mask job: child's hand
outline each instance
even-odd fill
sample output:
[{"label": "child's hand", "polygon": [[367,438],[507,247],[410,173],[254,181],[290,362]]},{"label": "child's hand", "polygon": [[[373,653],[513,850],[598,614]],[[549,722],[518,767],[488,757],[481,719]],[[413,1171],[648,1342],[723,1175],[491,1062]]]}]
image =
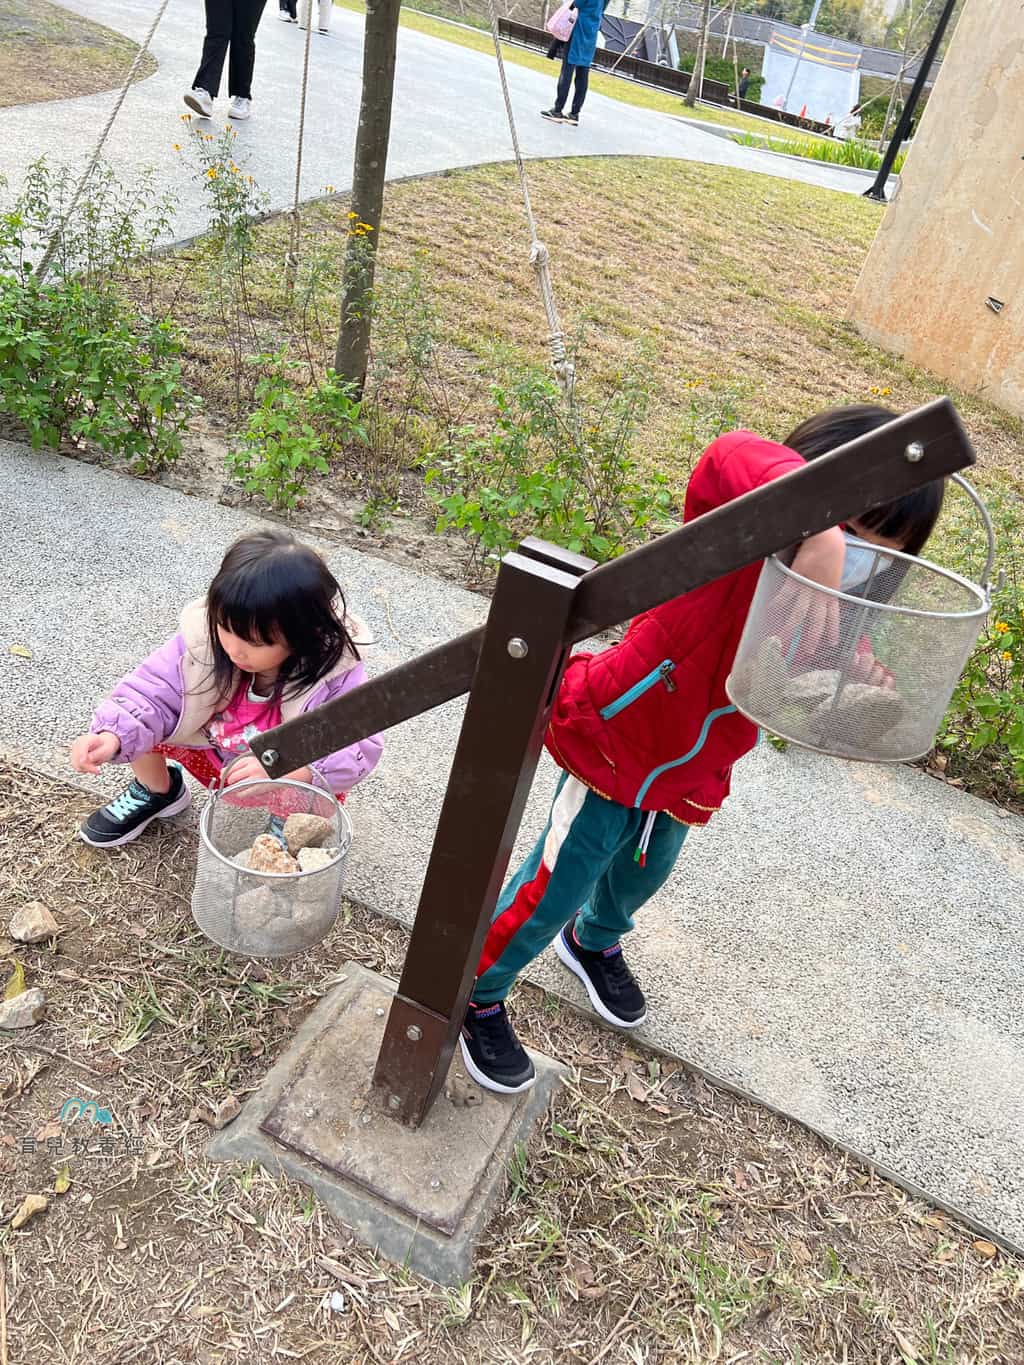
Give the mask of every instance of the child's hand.
[{"label": "child's hand", "polygon": [[225,784],[229,787],[243,781],[267,779],[266,771],[258,758],[253,754],[247,753],[234,760],[226,770],[224,776]]},{"label": "child's hand", "polygon": [[97,734],[88,734],[81,736],[73,743],[70,753],[71,766],[79,773],[98,774],[102,766],[115,758],[120,750],[120,742],[117,736],[110,732],[105,731]]},{"label": "child's hand", "polygon": [[[814,659],[822,647],[835,647],[839,637],[839,600],[788,580],[778,595],[775,605],[779,611],[788,609],[781,631],[785,642],[799,641],[795,656],[798,661]],[[845,543],[842,531],[837,527],[806,539],[796,554],[791,567],[795,573],[831,589],[840,589],[845,554]]]},{"label": "child's hand", "polygon": [[892,672],[875,658],[869,644],[858,648],[851,667],[851,675],[859,682],[891,690],[895,690],[895,678]]}]

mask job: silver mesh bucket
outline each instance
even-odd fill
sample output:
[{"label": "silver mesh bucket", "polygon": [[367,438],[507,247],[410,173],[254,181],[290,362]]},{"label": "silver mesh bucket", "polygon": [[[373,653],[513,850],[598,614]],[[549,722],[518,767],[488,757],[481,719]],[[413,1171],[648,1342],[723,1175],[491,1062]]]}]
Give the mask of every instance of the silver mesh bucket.
[{"label": "silver mesh bucket", "polygon": [[[989,561],[984,574],[985,587],[919,558],[854,541],[868,575],[854,590],[834,591],[801,577],[775,556],[766,560],[725,689],[737,709],[765,730],[798,745],[843,758],[874,762],[900,762],[918,758],[930,752],[957,682],[985,620],[989,608],[988,581],[992,556],[991,527],[983,505],[966,482],[956,477],[978,505],[989,533]],[[799,621],[827,603],[838,611],[838,641],[818,648],[812,660],[802,657]]]},{"label": "silver mesh bucket", "polygon": [[[255,779],[214,790],[200,818],[200,839],[192,911],[196,924],[211,941],[232,952],[255,957],[282,957],[302,952],[322,940],[331,929],[339,912],[345,866],[352,837],[351,821],[331,793],[289,778],[276,781]],[[301,860],[310,870],[269,870],[249,867],[257,840],[261,849],[256,861],[291,869]],[[293,851],[288,856],[283,839]]]}]

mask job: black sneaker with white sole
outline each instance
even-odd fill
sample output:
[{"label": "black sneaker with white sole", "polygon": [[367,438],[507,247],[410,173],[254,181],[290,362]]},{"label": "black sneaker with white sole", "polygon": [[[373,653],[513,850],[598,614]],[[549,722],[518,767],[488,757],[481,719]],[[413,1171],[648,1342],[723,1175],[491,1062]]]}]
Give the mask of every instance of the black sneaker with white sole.
[{"label": "black sneaker with white sole", "polygon": [[534,1066],[518,1039],[502,1002],[478,1006],[470,1004],[460,1037],[460,1044],[464,1063],[470,1076],[485,1089],[507,1094],[518,1093],[532,1087],[536,1078]]},{"label": "black sneaker with white sole", "polygon": [[118,797],[89,816],[80,828],[80,837],[87,843],[95,847],[118,847],[136,839],[153,820],[169,818],[187,809],[193,799],[179,768],[169,766],[170,785],[167,793],[154,793],[135,778]]},{"label": "black sneaker with white sole", "polygon": [[560,959],[583,983],[593,1008],[607,1022],[622,1028],[635,1028],[645,1021],[647,1013],[646,1000],[625,960],[619,942],[601,951],[585,950],[576,940],[574,931],[576,920],[575,916],[562,930],[554,942],[555,950]]},{"label": "black sneaker with white sole", "polygon": [[563,112],[555,109],[541,110],[541,117],[549,121],[560,123],[566,122]]}]

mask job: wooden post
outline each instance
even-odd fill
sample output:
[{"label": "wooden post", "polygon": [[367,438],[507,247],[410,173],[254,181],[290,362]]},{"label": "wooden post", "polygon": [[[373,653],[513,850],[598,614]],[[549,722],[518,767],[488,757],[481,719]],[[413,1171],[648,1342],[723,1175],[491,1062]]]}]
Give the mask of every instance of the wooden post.
[{"label": "wooden post", "polygon": [[[352,211],[356,214],[346,250],[340,327],[335,356],[335,371],[362,391],[367,371],[372,315],[372,294],[381,221],[392,108],[400,0],[367,0],[365,27],[361,101],[353,168]],[[365,224],[371,230],[361,233],[357,224]]]},{"label": "wooden post", "polygon": [[703,6],[698,44],[693,71],[688,89],[684,101],[685,107],[694,108],[703,83],[703,72],[707,47],[708,30],[710,7],[710,0],[703,0]]}]

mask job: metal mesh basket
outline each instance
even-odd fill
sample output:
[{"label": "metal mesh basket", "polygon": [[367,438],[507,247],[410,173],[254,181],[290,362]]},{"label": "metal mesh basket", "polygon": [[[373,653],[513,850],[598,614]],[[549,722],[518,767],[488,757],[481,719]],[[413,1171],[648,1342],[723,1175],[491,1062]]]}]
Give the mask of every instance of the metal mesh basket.
[{"label": "metal mesh basket", "polygon": [[[345,866],[352,836],[351,821],[331,793],[289,778],[276,781],[255,779],[214,790],[200,818],[200,840],[192,912],[197,925],[214,943],[232,952],[257,957],[281,957],[296,954],[320,942],[331,929],[338,915]],[[247,864],[252,844],[262,835],[280,841],[287,832],[295,846],[289,816],[319,816],[315,845],[325,853],[317,859],[325,865],[304,872],[252,870]]]},{"label": "metal mesh basket", "polygon": [[[988,583],[994,548],[990,521],[981,501],[965,481],[955,476],[980,510],[990,542],[983,587],[925,560],[852,540],[866,567],[866,576],[855,588],[835,592],[800,576],[775,556],[765,562],[725,691],[738,710],[766,730],[799,745],[838,757],[873,762],[904,762],[929,753],[959,677],[983,625],[989,606]],[[838,607],[838,642],[819,648],[812,660],[801,657],[799,620],[809,609],[831,600]],[[880,685],[880,670],[871,670],[871,655],[887,674]]]}]

